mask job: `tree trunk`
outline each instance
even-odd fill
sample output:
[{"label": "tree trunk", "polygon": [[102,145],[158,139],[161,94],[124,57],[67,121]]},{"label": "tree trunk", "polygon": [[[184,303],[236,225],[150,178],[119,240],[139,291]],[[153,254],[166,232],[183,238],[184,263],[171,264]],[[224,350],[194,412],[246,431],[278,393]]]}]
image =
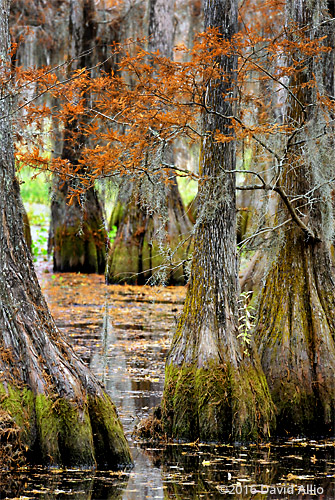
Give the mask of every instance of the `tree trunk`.
[{"label": "tree trunk", "polygon": [[23,227],[24,235],[27,246],[32,253],[32,239],[30,225],[28,215],[22,203],[22,209]]},{"label": "tree trunk", "polygon": [[[146,208],[141,206],[140,193],[132,192],[130,202],[122,201],[122,193],[120,193],[118,202],[112,214],[110,225],[118,228],[116,238],[109,254],[108,271],[108,283],[131,283],[143,285],[156,274],[161,280],[170,285],[183,285],[186,281],[185,265],[190,249],[190,242],[184,240],[191,231],[191,224],[185,212],[176,181],[176,179],[167,189],[163,186],[164,191],[169,190],[165,195],[167,206],[167,215],[165,220],[155,213],[150,214]],[[126,200],[130,199],[127,195]]]},{"label": "tree trunk", "polygon": [[53,265],[54,271],[65,272],[97,273],[101,274],[105,273],[107,234],[104,226],[102,209],[95,189],[91,188],[86,193],[83,207],[82,208],[76,200],[70,207],[67,203],[67,197],[69,186],[67,182],[58,181],[54,180],[54,192],[51,207],[51,219],[49,237],[49,253],[53,250]]},{"label": "tree trunk", "polygon": [[149,0],[149,25],[148,29],[149,41],[149,51],[159,51],[162,56],[172,59],[173,57],[174,29],[174,12],[175,0]]},{"label": "tree trunk", "polygon": [[[154,211],[150,211],[140,205],[141,193],[143,186],[139,181],[131,198],[127,197],[127,202],[123,204],[121,195],[111,219],[111,225],[113,226],[113,220],[118,219],[118,232],[108,258],[108,283],[128,283],[145,284],[155,273],[159,280],[171,285],[178,284],[184,284],[187,280],[185,273],[185,264],[190,248],[189,242],[182,242],[191,233],[192,225],[185,211],[175,175],[171,172],[169,176],[171,183],[167,187],[162,187],[166,216],[165,221]],[[159,51],[160,55],[169,58],[173,57],[174,26],[173,22],[174,10],[174,0],[149,0],[149,50],[153,52]],[[168,164],[174,164],[173,144],[167,144],[164,153],[164,161]],[[166,236],[161,236],[165,230]]]},{"label": "tree trunk", "polygon": [[[1,409],[8,413],[19,427],[21,444],[27,451],[29,460],[43,464],[60,464],[74,466],[93,466],[97,464],[115,467],[131,462],[130,452],[114,406],[102,387],[61,336],[56,328],[40,289],[33,266],[31,256],[24,239],[21,202],[18,183],[15,177],[13,141],[9,116],[10,110],[10,97],[0,99],[0,187],[0,330],[1,334],[0,365],[0,403]],[[5,67],[9,52],[8,17],[10,0],[0,0],[0,55],[3,62],[1,76],[6,82]],[[8,88],[2,86],[4,95],[10,92]]]},{"label": "tree trunk", "polygon": [[[213,136],[217,130],[227,135],[231,135],[230,121],[213,114],[206,114],[204,118],[204,129],[207,133],[202,145],[201,172],[206,182],[202,182],[199,197],[200,222],[196,231],[190,283],[182,315],[179,321],[166,364],[166,375],[162,406],[163,429],[174,438],[209,441],[254,439],[269,432],[273,409],[266,382],[258,361],[244,354],[238,339],[238,288],[236,246],[235,169],[235,142],[217,143]],[[207,107],[225,116],[232,116],[232,102],[229,95],[234,85],[234,74],[237,62],[234,56],[223,56],[216,61],[225,76],[208,84],[207,93]],[[233,0],[206,0],[205,5],[205,28],[217,27],[224,38],[230,40],[236,31],[237,23],[237,3]]]},{"label": "tree trunk", "polygon": [[[281,244],[274,262],[271,266],[261,295],[256,333],[261,360],[278,413],[278,433],[334,434],[335,410],[335,315],[334,310],[335,286],[331,268],[330,245],[333,232],[331,201],[331,186],[325,180],[332,178],[332,143],[327,134],[316,140],[320,132],[327,129],[327,112],[320,109],[316,99],[316,91],[334,96],[334,79],[330,85],[329,77],[334,71],[334,51],[328,54],[308,58],[308,64],[302,54],[293,55],[300,71],[297,76],[291,78],[290,87],[300,102],[288,95],[287,112],[287,122],[297,128],[288,143],[286,159],[283,170],[283,189],[293,198],[303,196],[300,201],[295,202],[299,212],[317,238],[311,240],[293,223],[282,233]],[[305,33],[312,39],[325,35],[324,45],[334,47],[334,31],[329,21],[326,4],[323,0],[303,1],[298,4],[290,0],[288,4],[288,22],[299,28],[309,27]],[[318,89],[305,85],[316,76]]]},{"label": "tree trunk", "polygon": [[[107,238],[101,206],[95,189],[91,188],[86,192],[82,207],[76,200],[70,207],[67,203],[67,195],[70,187],[68,182],[54,180],[54,194],[51,206],[51,220],[49,238],[49,251],[54,251],[54,271],[93,273],[104,273],[106,261],[106,244]],[[71,0],[69,25],[70,35],[70,58],[75,58],[71,65],[71,70],[92,67],[92,55],[95,39],[95,8],[93,0],[83,0],[77,1]],[[83,116],[66,122],[64,132],[62,158],[70,161],[73,165],[77,165],[83,148],[87,140],[82,129],[86,126]],[[86,96],[87,101],[90,96]]]}]

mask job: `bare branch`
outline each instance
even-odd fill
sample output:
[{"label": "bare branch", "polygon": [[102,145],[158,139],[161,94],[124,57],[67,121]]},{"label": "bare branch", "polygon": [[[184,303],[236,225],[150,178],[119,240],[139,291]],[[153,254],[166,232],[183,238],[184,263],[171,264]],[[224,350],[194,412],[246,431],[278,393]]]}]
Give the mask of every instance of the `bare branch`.
[{"label": "bare branch", "polygon": [[292,219],[288,219],[282,223],[278,224],[277,226],[271,227],[267,227],[260,230],[248,237],[241,241],[238,246],[239,250],[239,252],[241,252],[243,248],[248,242],[252,240],[257,236],[264,233],[268,232],[272,232],[282,227],[292,221],[290,220]]},{"label": "bare branch", "polygon": [[288,210],[290,214],[292,219],[304,233],[309,241],[319,242],[321,241],[317,235],[305,224],[299,216],[296,210],[290,201],[287,195],[281,186],[273,186],[266,184],[260,185],[254,184],[256,185],[242,186],[237,186],[236,189],[241,190],[257,190],[262,189],[266,191],[274,191],[278,193]]}]

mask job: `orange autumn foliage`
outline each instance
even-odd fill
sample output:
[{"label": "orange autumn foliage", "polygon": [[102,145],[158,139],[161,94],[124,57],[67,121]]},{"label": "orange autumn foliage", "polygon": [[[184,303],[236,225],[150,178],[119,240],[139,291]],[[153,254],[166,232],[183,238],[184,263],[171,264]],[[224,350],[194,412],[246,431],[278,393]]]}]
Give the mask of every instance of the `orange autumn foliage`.
[{"label": "orange autumn foliage", "polygon": [[[86,68],[78,70],[69,77],[62,68],[16,69],[13,93],[18,99],[15,111],[22,111],[17,125],[18,139],[16,156],[20,165],[27,164],[41,170],[56,172],[65,180],[75,180],[70,190],[70,201],[95,184],[98,179],[115,176],[148,177],[154,184],[157,180],[168,182],[172,169],[177,175],[199,177],[177,165],[169,165],[164,162],[163,152],[167,145],[180,138],[191,144],[199,141],[208,132],[202,130],[201,118],[204,113],[217,114],[208,104],[206,93],[208,82],[226,78],[217,62],[220,57],[238,56],[239,62],[235,83],[236,89],[228,89],[225,99],[235,102],[235,115],[227,117],[231,122],[232,135],[216,133],[215,140],[220,142],[246,140],[250,143],[255,142],[262,146],[263,154],[273,161],[278,155],[268,137],[279,137],[281,141],[289,141],[296,130],[297,125],[273,119],[274,111],[282,105],[281,93],[288,94],[299,102],[299,88],[287,87],[288,78],[303,71],[310,58],[329,51],[323,38],[309,39],[307,30],[299,29],[295,26],[278,31],[278,18],[281,12],[281,4],[277,1],[261,3],[257,15],[251,16],[248,9],[249,1],[245,1],[240,12],[242,30],[231,41],[223,40],[214,28],[198,35],[191,50],[179,45],[175,49],[179,55],[176,62],[146,50],[144,41],[129,41],[127,46],[111,46],[111,58],[118,54],[118,72],[107,74],[98,63],[94,69]],[[79,161],[74,165],[69,161],[45,154],[45,132],[52,120],[62,126],[75,120],[78,127],[72,127],[67,141],[74,145],[87,136]],[[317,88],[316,78],[303,83],[316,91],[315,106],[323,107],[326,114],[334,110],[334,101]],[[25,91],[32,83],[35,87],[33,96],[25,102]],[[262,14],[265,7],[271,14],[265,18]],[[33,131],[26,139],[23,129]]]}]

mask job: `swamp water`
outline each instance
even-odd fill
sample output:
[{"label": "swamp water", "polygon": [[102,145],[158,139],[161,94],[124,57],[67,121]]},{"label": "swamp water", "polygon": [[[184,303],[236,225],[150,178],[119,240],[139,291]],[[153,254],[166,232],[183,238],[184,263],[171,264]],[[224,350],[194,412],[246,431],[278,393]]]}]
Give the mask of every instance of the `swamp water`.
[{"label": "swamp water", "polygon": [[181,311],[185,290],[181,287],[156,288],[127,286],[105,286],[103,277],[95,275],[65,274],[52,275],[50,262],[37,265],[40,282],[57,324],[76,351],[105,385],[118,409],[133,454],[134,469],[116,472],[51,469],[25,469],[12,473],[0,472],[0,498],[41,499],[111,499],[128,500],[161,499],[218,499],[222,498],[243,499],[335,499],[335,441],[310,441],[295,439],[256,446],[209,446],[196,443],[154,446],[137,443],[132,435],[135,426],[143,418],[149,415],[151,409],[159,404],[164,384],[164,362],[177,316]]}]

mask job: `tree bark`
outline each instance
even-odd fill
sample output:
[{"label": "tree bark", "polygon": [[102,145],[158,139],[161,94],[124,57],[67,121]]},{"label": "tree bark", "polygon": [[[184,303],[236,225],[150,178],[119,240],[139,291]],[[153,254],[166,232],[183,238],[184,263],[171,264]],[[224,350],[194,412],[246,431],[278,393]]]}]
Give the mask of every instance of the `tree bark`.
[{"label": "tree bark", "polygon": [[[108,268],[108,283],[130,283],[142,285],[156,275],[168,285],[184,285],[187,279],[185,269],[186,261],[190,252],[190,241],[183,241],[191,232],[191,223],[185,212],[175,178],[168,188],[162,187],[165,191],[166,207],[167,213],[166,220],[162,218],[156,213],[150,213],[147,208],[141,206],[141,183],[131,194],[130,201],[123,201],[121,192],[109,224],[118,228],[115,240],[109,255]],[[130,200],[127,195],[126,200]]]},{"label": "tree bark", "polygon": [[173,58],[174,28],[174,12],[175,0],[149,0],[149,25],[148,29],[149,41],[149,51],[159,51],[161,55],[171,59]]},{"label": "tree bark", "polygon": [[[300,73],[291,77],[290,87],[298,100],[288,95],[287,102],[287,122],[298,128],[287,145],[287,155],[283,170],[283,189],[293,198],[302,196],[299,209],[301,216],[320,241],[308,240],[303,232],[293,222],[281,235],[281,245],[271,266],[261,295],[256,333],[262,363],[277,410],[278,433],[302,433],[309,435],[329,433],[334,435],[335,409],[335,315],[334,311],[335,285],[331,267],[330,246],[333,230],[331,199],[331,186],[325,180],[333,177],[332,166],[332,140],[326,135],[315,141],[320,131],[327,127],[327,112],[317,104],[316,92],[334,96],[334,80],[328,76],[334,73],[334,33],[326,3],[322,0],[295,2],[290,0],[287,5],[287,16],[289,27],[303,28],[310,39],[325,36],[324,45],[333,47],[330,53],[308,58],[308,63],[300,53],[294,55]],[[306,85],[316,77],[317,89]],[[308,192],[314,193],[309,198]],[[285,207],[281,206],[286,216]]]},{"label": "tree bark", "polygon": [[51,219],[49,237],[49,253],[51,253],[53,247],[53,271],[66,272],[97,273],[101,274],[105,273],[107,236],[104,225],[102,209],[95,189],[91,188],[86,192],[84,202],[82,207],[76,200],[70,207],[67,203],[67,199],[69,188],[68,182],[54,180],[54,191],[51,206]]},{"label": "tree bark", "polygon": [[[129,283],[144,284],[155,274],[163,281],[170,285],[186,283],[185,264],[190,248],[189,241],[182,242],[191,233],[192,225],[185,211],[175,175],[171,172],[169,176],[171,184],[162,188],[166,213],[166,222],[154,211],[141,207],[141,192],[143,185],[138,182],[131,198],[127,197],[127,203],[123,204],[121,196],[110,221],[113,226],[113,220],[118,219],[118,232],[108,258],[108,283]],[[149,38],[148,49],[153,52],[159,51],[160,55],[169,58],[173,58],[174,24],[174,0],[149,0],[149,25],[148,32]],[[170,165],[174,163],[173,144],[167,144],[164,153],[164,161]],[[159,237],[164,230],[167,235],[163,238]],[[172,260],[167,257],[173,255]],[[151,190],[155,189],[154,185]]]},{"label": "tree bark", "polygon": [[[258,361],[244,354],[238,339],[238,289],[236,243],[235,166],[235,142],[217,143],[214,138],[216,130],[231,136],[230,120],[208,113],[204,117],[204,129],[207,135],[203,141],[200,168],[203,180],[198,196],[200,214],[194,242],[195,249],[193,257],[190,282],[182,315],[179,321],[166,364],[166,375],[162,406],[163,427],[167,434],[175,438],[207,441],[240,440],[254,439],[269,432],[273,410],[265,378]],[[206,94],[207,106],[226,116],[232,116],[233,106],[230,96],[234,88],[234,76],[237,62],[235,55],[218,57],[217,64],[222,72],[222,78],[209,82]],[[217,27],[223,38],[231,40],[237,28],[237,3],[233,0],[206,0],[205,5],[205,28]]]},{"label": "tree bark", "polygon": [[[86,192],[82,206],[76,200],[70,207],[67,203],[67,196],[69,189],[69,183],[55,179],[54,184],[54,194],[51,206],[51,220],[49,238],[49,251],[54,251],[54,270],[63,272],[104,273],[106,262],[106,248],[107,236],[104,224],[102,209],[95,189],[91,188]],[[70,59],[75,58],[70,67],[71,71],[92,66],[92,53],[94,46],[96,28],[95,21],[95,6],[92,0],[83,0],[77,1],[71,0],[69,25],[70,37]],[[83,129],[85,125],[85,119],[81,116],[66,122],[63,137],[63,145],[62,158],[70,161],[73,165],[77,165],[83,148],[87,142]]]},{"label": "tree bark", "polygon": [[[0,269],[0,395],[0,408],[9,413],[20,429],[21,446],[26,447],[29,460],[42,464],[59,464],[75,466],[93,466],[97,464],[115,467],[131,462],[130,452],[114,406],[103,388],[60,335],[54,323],[40,289],[34,269],[31,256],[24,239],[22,216],[22,204],[15,174],[12,131],[9,116],[11,103],[6,94],[11,92],[7,85],[3,88],[0,103]],[[0,0],[0,56],[2,60],[1,78],[5,83],[9,59],[9,39],[8,30],[9,0]]]},{"label": "tree bark", "polygon": [[27,246],[28,247],[31,252],[32,250],[32,239],[30,225],[28,216],[26,211],[23,205],[22,206],[22,211],[23,225],[24,235]]}]

